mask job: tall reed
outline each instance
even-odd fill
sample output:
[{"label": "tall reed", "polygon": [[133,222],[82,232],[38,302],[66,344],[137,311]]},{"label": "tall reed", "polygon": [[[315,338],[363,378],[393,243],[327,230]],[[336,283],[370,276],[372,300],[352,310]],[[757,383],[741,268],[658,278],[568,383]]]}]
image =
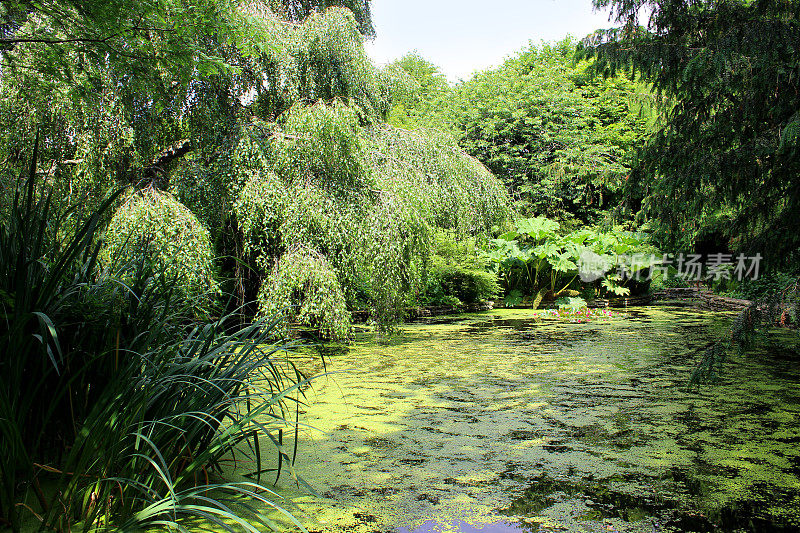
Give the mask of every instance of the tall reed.
[{"label": "tall reed", "polygon": [[[98,261],[101,230],[118,195],[112,195],[94,214],[78,222],[76,212],[59,206],[45,183],[37,183],[36,164],[37,141],[26,176],[22,174],[10,209],[0,226],[0,522],[16,531],[35,525],[38,529],[65,531],[139,530],[150,527],[186,530],[185,520],[200,519],[224,529],[256,531],[273,526],[263,512],[272,508],[303,529],[264,482],[268,453],[278,453],[280,466],[291,463],[291,452],[281,448],[283,430],[296,431],[293,402],[301,401],[307,378],[293,366],[285,345],[269,341],[275,323],[260,321],[241,328],[233,316],[198,324],[192,306],[163,274],[155,272],[146,260],[103,268]],[[246,461],[253,475],[231,481],[220,476],[226,461]]]}]

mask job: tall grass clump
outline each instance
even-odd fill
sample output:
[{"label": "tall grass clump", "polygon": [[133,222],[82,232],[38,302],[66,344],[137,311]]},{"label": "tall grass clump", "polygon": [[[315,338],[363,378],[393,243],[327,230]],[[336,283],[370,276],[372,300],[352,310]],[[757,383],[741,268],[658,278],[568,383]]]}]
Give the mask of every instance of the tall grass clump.
[{"label": "tall grass clump", "polygon": [[[277,496],[264,485],[267,453],[278,453],[278,465],[290,463],[291,450],[283,451],[282,436],[287,427],[296,431],[296,409],[291,404],[302,400],[300,388],[308,381],[287,358],[287,346],[269,341],[274,324],[264,320],[240,329],[229,316],[198,324],[191,307],[195,304],[173,288],[173,280],[157,272],[144,258],[111,266],[97,262],[103,245],[99,236],[119,195],[114,195],[87,219],[75,220],[75,211],[59,209],[46,184],[36,182],[36,147],[26,175],[21,175],[9,209],[0,225],[0,525],[15,530],[88,531],[162,529],[185,530],[187,521],[200,520],[217,529],[256,531],[272,525],[259,510],[273,509],[303,529],[277,502]],[[253,473],[236,479],[221,476],[222,467],[233,462]]]}]

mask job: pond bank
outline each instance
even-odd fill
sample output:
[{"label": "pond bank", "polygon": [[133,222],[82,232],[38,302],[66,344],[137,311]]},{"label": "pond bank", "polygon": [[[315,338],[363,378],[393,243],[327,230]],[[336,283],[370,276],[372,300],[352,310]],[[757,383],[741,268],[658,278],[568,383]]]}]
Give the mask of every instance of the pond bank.
[{"label": "pond bank", "polygon": [[[745,308],[752,304],[751,300],[737,299],[717,295],[707,290],[702,290],[696,287],[667,288],[644,295],[629,297],[620,297],[608,299],[597,298],[586,303],[589,308],[621,308],[658,305],[696,307],[700,309],[716,311],[737,311]],[[505,308],[501,302],[487,301],[458,306],[446,305],[435,305],[410,307],[405,310],[407,321],[414,321],[431,317],[454,315],[466,313],[473,313]],[[371,312],[367,310],[358,310],[351,312],[355,323],[365,323],[369,321]],[[552,302],[546,302],[537,308],[544,309],[554,306]],[[519,305],[513,309],[531,309],[531,306]]]}]

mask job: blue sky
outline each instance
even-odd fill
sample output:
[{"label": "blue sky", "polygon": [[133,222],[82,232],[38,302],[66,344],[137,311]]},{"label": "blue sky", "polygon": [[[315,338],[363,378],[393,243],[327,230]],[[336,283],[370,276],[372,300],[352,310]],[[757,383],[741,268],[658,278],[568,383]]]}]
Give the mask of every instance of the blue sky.
[{"label": "blue sky", "polygon": [[441,68],[451,81],[469,77],[475,71],[498,65],[508,56],[519,50],[531,40],[535,42],[560,40],[568,34],[581,38],[595,29],[612,27],[607,12],[594,12],[589,0],[372,0],[371,5],[377,36],[374,41],[367,43],[367,51],[375,62],[380,65],[397,58],[414,49]]}]

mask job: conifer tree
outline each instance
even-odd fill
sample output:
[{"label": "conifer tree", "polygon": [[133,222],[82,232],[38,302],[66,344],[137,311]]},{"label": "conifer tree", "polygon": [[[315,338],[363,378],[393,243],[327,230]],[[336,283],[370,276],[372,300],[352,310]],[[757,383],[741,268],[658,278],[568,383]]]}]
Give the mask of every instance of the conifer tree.
[{"label": "conifer tree", "polygon": [[643,148],[628,187],[630,206],[656,227],[667,246],[692,246],[703,239],[717,240],[716,245],[731,251],[759,252],[774,264],[791,265],[800,244],[800,232],[795,230],[800,208],[800,2],[783,0],[594,0],[597,8],[609,8],[620,27],[598,32],[585,40],[584,54],[596,58],[595,68],[608,76],[622,70],[633,70],[652,83],[664,106],[664,125]]}]

